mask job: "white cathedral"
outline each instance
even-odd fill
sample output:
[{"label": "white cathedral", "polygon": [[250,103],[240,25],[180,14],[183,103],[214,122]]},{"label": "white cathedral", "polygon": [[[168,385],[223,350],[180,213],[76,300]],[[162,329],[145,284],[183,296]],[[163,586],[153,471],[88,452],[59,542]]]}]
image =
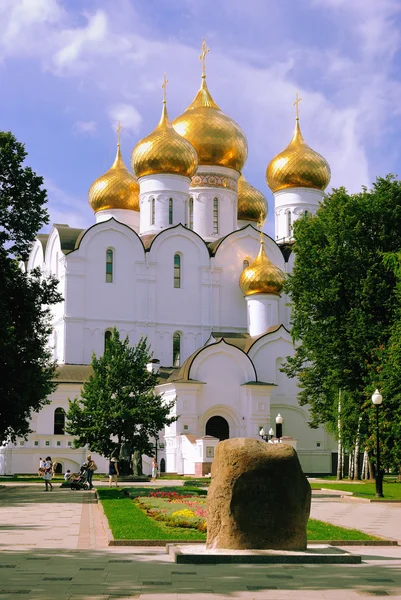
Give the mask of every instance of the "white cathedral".
[{"label": "white cathedral", "polygon": [[[49,234],[37,235],[26,269],[40,267],[44,273],[56,275],[63,301],[54,308],[54,328],[51,344],[58,367],[58,386],[49,404],[31,418],[32,433],[26,439],[0,447],[0,474],[36,472],[40,457],[51,456],[61,470],[77,471],[89,449],[73,449],[73,437],[64,432],[68,399],[78,397],[83,382],[90,376],[91,354],[101,355],[114,326],[134,344],[146,335],[155,359],[147,366],[160,374],[157,391],[169,399],[176,398],[175,411],[179,418],[155,440],[160,470],[180,474],[208,474],[217,441],[231,437],[259,437],[261,428],[273,435],[275,424],[282,420],[282,440],[295,446],[305,473],[331,473],[335,442],[323,428],[311,429],[308,425],[308,408],[298,406],[296,381],[287,378],[279,369],[294,349],[289,331],[290,310],[287,297],[282,292],[285,274],[291,272],[294,255],[291,251],[293,222],[303,214],[315,212],[330,180],[330,168],[325,159],[306,144],[300,131],[297,97],[295,133],[288,146],[268,164],[266,181],[274,196],[275,240],[261,232],[267,213],[267,199],[241,175],[247,158],[247,140],[240,126],[222,111],[211,96],[205,79],[205,43],[202,50],[202,83],[191,105],[171,123],[166,108],[166,80],[161,118],[155,129],[132,149],[131,172],[124,163],[118,142],[116,159],[110,169],[90,186],[89,201],[95,215],[95,223],[85,231],[56,223]],[[94,455],[100,472],[107,471],[107,458]],[[150,472],[150,459],[144,456],[144,472]]]}]

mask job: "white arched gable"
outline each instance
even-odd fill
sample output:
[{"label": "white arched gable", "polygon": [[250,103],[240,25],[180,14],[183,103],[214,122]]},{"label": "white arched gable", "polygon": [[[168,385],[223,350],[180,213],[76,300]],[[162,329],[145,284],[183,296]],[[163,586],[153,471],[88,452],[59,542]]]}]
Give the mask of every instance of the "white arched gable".
[{"label": "white arched gable", "polygon": [[[233,260],[237,259],[242,271],[243,261],[246,258],[251,263],[256,257],[259,251],[260,245],[260,232],[252,226],[248,226],[229,234],[221,243],[218,247],[215,253],[215,265],[222,266]],[[277,266],[284,271],[285,269],[285,261],[279,246],[268,235],[264,234],[264,244],[266,253],[270,260]]]},{"label": "white arched gable", "polygon": [[45,257],[45,262],[48,273],[56,274],[56,261],[59,261],[62,255],[61,244],[58,230],[54,225],[49,236],[46,248]]},{"label": "white arched gable", "polygon": [[42,268],[45,261],[45,258],[43,250],[43,246],[40,240],[36,239],[33,244],[28,259],[27,270],[30,271],[35,268],[39,267]]},{"label": "white arched gable", "polygon": [[119,237],[124,238],[125,244],[128,243],[132,248],[132,252],[136,255],[138,260],[144,261],[144,247],[137,233],[128,226],[112,218],[109,220],[97,223],[85,231],[78,243],[77,249],[72,253],[75,257],[84,256],[89,252],[92,245],[97,243],[100,236],[104,237],[104,234],[107,234],[107,247],[115,248],[115,244],[114,240],[118,240]]},{"label": "white arched gable", "polygon": [[249,356],[239,349],[221,340],[220,342],[206,346],[194,359],[189,370],[189,378],[206,382],[211,377],[218,377],[224,386],[228,380],[237,382],[240,385],[248,382],[257,380],[256,372],[252,361]]},{"label": "white arched gable", "polygon": [[162,255],[166,246],[171,246],[171,240],[173,240],[174,252],[184,255],[187,250],[195,253],[195,258],[199,266],[209,266],[210,259],[208,250],[206,245],[200,236],[193,231],[180,224],[179,225],[166,229],[158,234],[153,241],[149,250],[149,261],[157,262],[161,252]]},{"label": "white arched gable", "polygon": [[293,355],[294,349],[291,337],[285,327],[281,326],[276,330],[262,336],[249,348],[248,354],[255,366],[258,376],[258,380],[275,383],[280,385],[280,390],[275,390],[273,394],[278,393],[282,394],[284,393],[292,395],[297,394],[296,381],[278,372],[279,366],[278,359],[285,362],[287,356]]}]

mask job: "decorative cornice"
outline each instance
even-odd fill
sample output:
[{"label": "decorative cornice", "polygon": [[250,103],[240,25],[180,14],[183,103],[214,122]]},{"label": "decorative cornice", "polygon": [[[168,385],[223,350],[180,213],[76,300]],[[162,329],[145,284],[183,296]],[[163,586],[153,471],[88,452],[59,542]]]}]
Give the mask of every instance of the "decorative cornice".
[{"label": "decorative cornice", "polygon": [[237,181],[233,178],[213,173],[198,173],[192,177],[190,187],[194,187],[199,188],[199,187],[218,188],[226,188],[231,190],[237,192]]}]

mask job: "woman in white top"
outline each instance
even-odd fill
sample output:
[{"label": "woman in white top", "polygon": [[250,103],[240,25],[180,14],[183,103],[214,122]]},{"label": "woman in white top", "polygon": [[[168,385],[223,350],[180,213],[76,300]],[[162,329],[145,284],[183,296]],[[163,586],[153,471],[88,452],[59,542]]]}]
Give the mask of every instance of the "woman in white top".
[{"label": "woman in white top", "polygon": [[45,490],[43,491],[49,491],[49,485],[52,492],[53,488],[51,481],[52,479],[52,462],[51,457],[48,456],[44,462],[44,472],[43,476],[45,483]]}]

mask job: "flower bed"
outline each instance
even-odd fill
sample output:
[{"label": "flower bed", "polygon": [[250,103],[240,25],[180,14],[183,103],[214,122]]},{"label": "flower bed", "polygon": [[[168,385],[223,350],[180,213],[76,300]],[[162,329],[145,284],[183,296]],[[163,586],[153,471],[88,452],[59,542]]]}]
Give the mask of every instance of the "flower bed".
[{"label": "flower bed", "polygon": [[155,491],[146,496],[136,497],[135,502],[138,507],[145,511],[148,516],[158,521],[162,521],[169,526],[195,529],[202,532],[206,532],[206,498],[197,495],[185,494],[174,492]]}]

